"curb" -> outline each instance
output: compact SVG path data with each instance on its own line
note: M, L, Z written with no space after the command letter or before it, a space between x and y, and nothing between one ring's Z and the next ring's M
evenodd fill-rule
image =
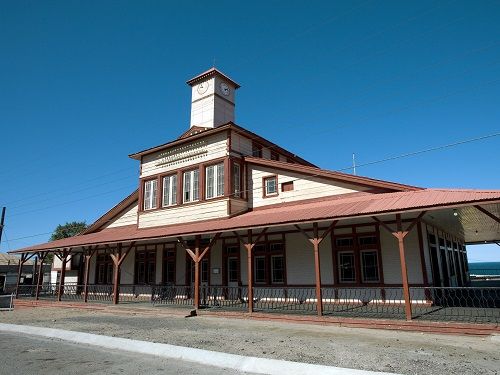
M238 371L262 374L279 375L285 374L290 375L314 375L318 374L331 375L366 375L370 374L387 375L394 375L394 374L336 367L255 357L251 357L172 345L114 337L71 331L32 326L8 324L0 323L0 331L38 336L59 339L76 343L96 346L104 348L122 350L136 353L152 355L202 364L210 366L232 369Z

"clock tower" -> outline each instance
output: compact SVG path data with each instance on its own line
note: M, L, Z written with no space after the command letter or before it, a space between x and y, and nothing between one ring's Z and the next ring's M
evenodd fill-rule
M235 105L235 92L240 86L234 81L214 67L186 82L192 87L192 98L190 127L214 128L229 122L234 122L235 117L234 113Z

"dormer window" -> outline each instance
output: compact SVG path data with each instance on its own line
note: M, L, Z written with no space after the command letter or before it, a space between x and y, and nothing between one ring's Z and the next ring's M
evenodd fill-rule
M199 200L199 171L200 170L196 169L191 171L185 172L183 176L183 190L184 202L191 202Z
M143 204L144 210L156 209L157 205L157 181L156 179L154 180L150 180L145 182L144 185L144 206Z
M206 198L208 199L216 197L223 196L224 194L224 162L219 164L206 167Z

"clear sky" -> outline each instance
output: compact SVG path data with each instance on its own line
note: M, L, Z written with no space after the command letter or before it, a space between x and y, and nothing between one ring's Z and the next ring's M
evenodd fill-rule
M0 252L46 241L57 224L75 220L93 221L135 189L138 182L138 162L127 157L130 153L174 139L189 127L190 91L184 81L214 65L243 85L237 94L236 122L324 168L339 170L350 166L353 152L358 164L500 132L500 2L496 1L282 1L243 2L229 1L5 1L0 2L0 205L7 205L6 226ZM420 155L358 168L358 174L426 187L500 189L500 136ZM470 247L470 261L500 261L500 246Z

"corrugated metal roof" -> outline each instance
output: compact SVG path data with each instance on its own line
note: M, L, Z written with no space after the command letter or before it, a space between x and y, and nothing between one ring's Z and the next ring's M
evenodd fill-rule
M500 204L500 191L426 189L422 190L375 194L347 194L315 201L280 204L254 210L235 217L222 219L140 229L135 225L105 229L99 232L82 235L20 249L13 252L31 252L37 250L42 250L117 242L123 242L197 234L210 233L250 228L264 227L282 224L291 224L315 221L322 221L363 216L381 215L390 213L440 209L463 205L471 205L483 203L491 203Z

